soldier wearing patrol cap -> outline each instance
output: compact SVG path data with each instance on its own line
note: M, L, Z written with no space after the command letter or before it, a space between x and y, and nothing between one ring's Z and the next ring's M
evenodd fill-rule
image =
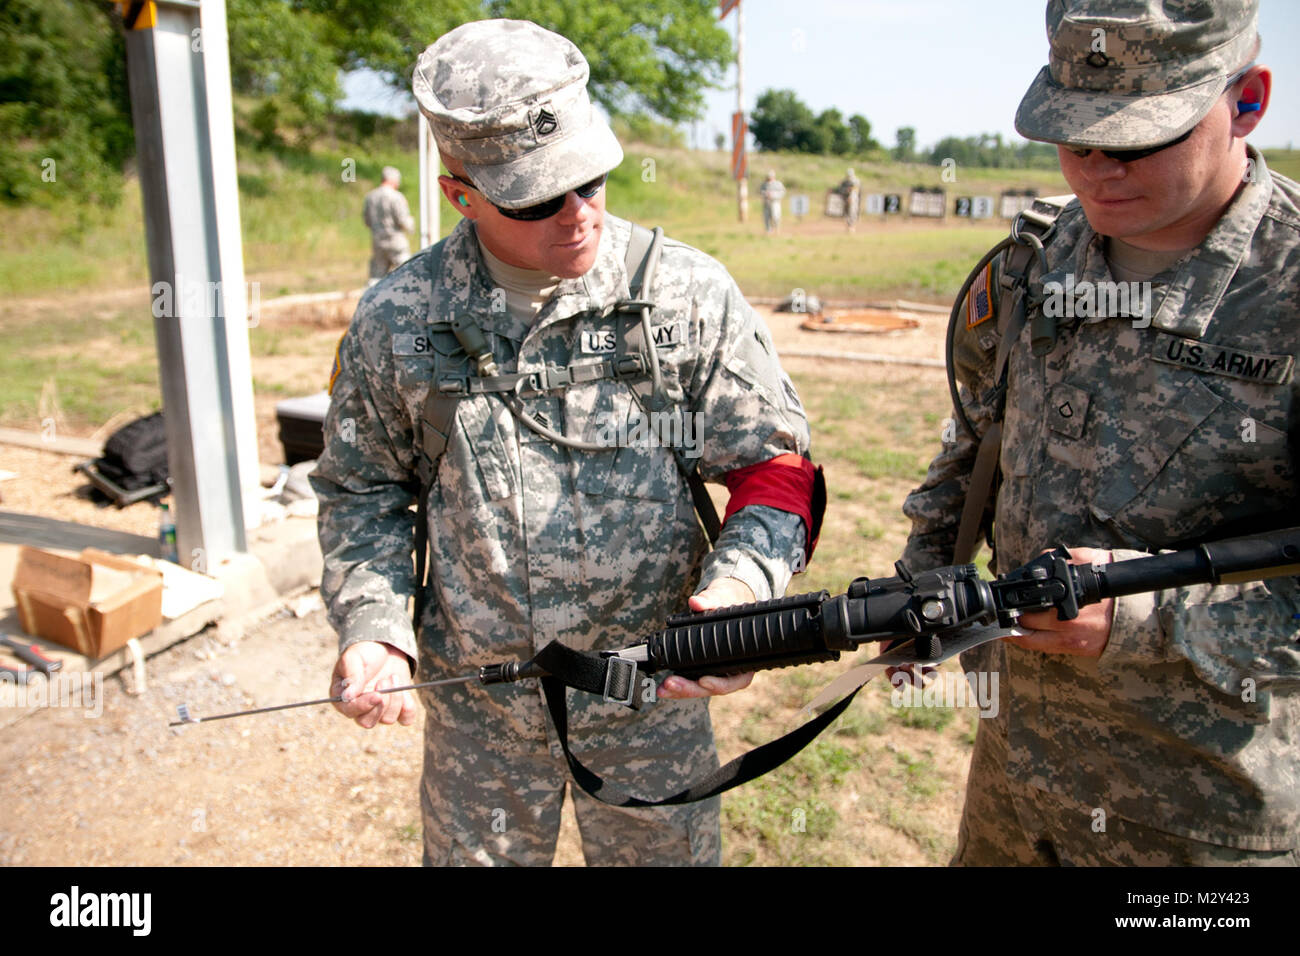
M632 225L605 214L605 176L623 160L620 146L587 97L588 62L572 43L529 22L494 20L464 24L430 45L417 62L412 86L448 169L440 188L463 218L447 239L412 258L366 294L338 350L323 456L312 479L321 500L320 535L326 562L322 591L341 641L332 694L346 687L351 699L339 709L365 727L414 719L410 694L380 696L371 690L408 682L416 660L423 676L459 675L502 659L529 658L553 639L580 650L624 647L658 627L672 610L699 610L780 596L810 547L812 470L806 414L777 361L769 333L719 263L682 244L664 240L654 278L639 296L654 303L651 335L633 337L640 309L616 305L629 297ZM550 863L568 773L536 684L468 685L426 691L426 760L421 792L427 863ZM640 713L588 694L569 693L569 724L574 750L587 765L644 797L666 796L717 765L705 696L746 686L744 676L693 680L670 676ZM588 863L718 863L718 801L655 810L611 808L573 792ZM423 466L426 470L430 584L417 635L405 607L417 585L412 572L413 512ZM721 537L708 555L683 472L727 483L732 495ZM626 433L647 411L676 413L679 434ZM430 409L451 409L431 445Z
M415 227L407 201L400 191L401 175L397 167L385 166L382 171L382 183L366 196L363 207L363 218L372 235L372 252L369 268L370 285L411 257L406 233Z
M1015 125L1028 138L1058 144L1062 172L1075 194L1044 239L1044 207L1021 256L1010 249L981 270L958 316L954 361L964 411L981 437L1000 421L1002 442L988 441L1001 478L993 494L972 490L972 529L992 529L997 569L1011 569L1061 541L1079 562L1119 560L1202 541L1298 523L1300 394L1294 370L1300 346L1300 187L1272 171L1246 140L1268 111L1270 71L1253 63L1259 47L1255 0L1052 0L1046 9L1051 58L1022 100ZM1294 577L1175 589L1105 601L1065 623L1049 613L1024 616L1027 636L1000 641L965 666L1001 670L1002 701L997 718L980 720L955 864L1296 864L1300 837L1300 750L1300 590ZM925 482L904 503L914 526L904 560L920 568L967 560L975 535L959 540L957 515L974 480L978 441L964 431L934 459Z

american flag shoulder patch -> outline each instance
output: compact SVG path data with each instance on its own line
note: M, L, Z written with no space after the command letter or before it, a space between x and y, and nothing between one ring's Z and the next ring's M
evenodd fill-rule
M972 329L989 319L993 314L993 309L990 286L992 264L988 263L981 271L967 294L966 307L967 318L966 325L968 329Z

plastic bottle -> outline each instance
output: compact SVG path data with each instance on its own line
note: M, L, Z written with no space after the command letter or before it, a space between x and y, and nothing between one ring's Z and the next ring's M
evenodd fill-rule
M162 501L161 506L159 530L158 534L160 558L174 563L178 563L178 557L176 537L176 527L170 511L168 503Z

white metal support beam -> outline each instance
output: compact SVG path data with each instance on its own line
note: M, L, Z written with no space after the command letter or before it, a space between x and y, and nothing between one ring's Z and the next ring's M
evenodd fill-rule
M155 330L181 563L208 574L230 555L247 550L246 530L257 524L258 459L249 349L247 298L242 259L225 0L163 0L120 4L127 27L127 63L147 235Z
M440 156L429 123L422 112L417 111L418 122L419 166L420 249L426 248L439 240L440 228L440 208L439 201L441 194L437 179L440 172Z

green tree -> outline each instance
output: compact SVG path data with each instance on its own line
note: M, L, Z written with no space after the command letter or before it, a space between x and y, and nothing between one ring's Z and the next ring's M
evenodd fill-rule
M821 148L814 151L820 153L832 153L836 155L849 155L855 150L851 131L845 124L841 112L834 108L829 108L817 116L816 125L819 131Z
M816 121L813 111L803 103L792 90L776 90L768 89L759 96L750 117L750 130L757 145L765 150L814 151L808 148L812 143Z
M643 0L636 4L611 3L606 0L488 0L486 15L530 20L571 39L590 61L592 96L613 114L646 110L672 122L688 121L703 115L703 89L718 84L732 58L730 36L716 19L716 5L708 0Z
M901 127L896 132L896 144L893 155L896 160L908 162L915 158L916 144L916 133L914 127Z
M1003 168L1021 168L1025 167L1054 168L1057 164L1056 148L1046 144L1025 142L1020 147L1004 142L1001 133L987 134L963 138L949 136L938 141L927 154L928 163L941 166L945 159L951 158L960 166Z
M108 4L81 0L6 0L0 7L0 143L0 199L11 202L50 201L67 195L83 202L114 203L120 195L120 169L134 149L122 40L110 20Z
M276 141L284 130L295 130L303 142L319 131L340 95L339 73L364 68L380 72L398 89L409 89L410 72L420 51L437 37L463 22L493 16L529 19L570 37L591 62L591 95L615 116L648 112L674 124L702 115L704 88L719 82L731 57L730 41L709 0L646 0L635 7L596 0L338 0L227 0L232 84L237 92L261 98L252 125L264 141ZM120 15L109 0L4 0L0 7L0 134L6 147L0 152L0 199L25 202L47 194L40 174L48 167L67 190L111 202L119 194L121 165L134 151Z
M491 16L530 20L570 38L590 61L592 96L614 115L647 111L674 123L702 116L704 88L719 82L731 57L729 34L717 24L708 0L646 0L635 7L592 0L390 0L229 0L232 76L236 91L267 97L259 123L269 131L281 117L313 129L339 96L338 73L366 68L382 74L396 89L409 90L411 70L420 52L437 37L464 22Z
M871 124L866 118L859 114L855 114L850 117L848 123L851 131L855 152L864 153L880 149L880 144L871 137Z
M750 127L756 143L763 149L792 151L826 155L851 155L879 147L870 136L870 123L860 115L856 115L846 124L840 111L832 107L817 115L791 90L776 90L768 89L759 96L752 114Z

